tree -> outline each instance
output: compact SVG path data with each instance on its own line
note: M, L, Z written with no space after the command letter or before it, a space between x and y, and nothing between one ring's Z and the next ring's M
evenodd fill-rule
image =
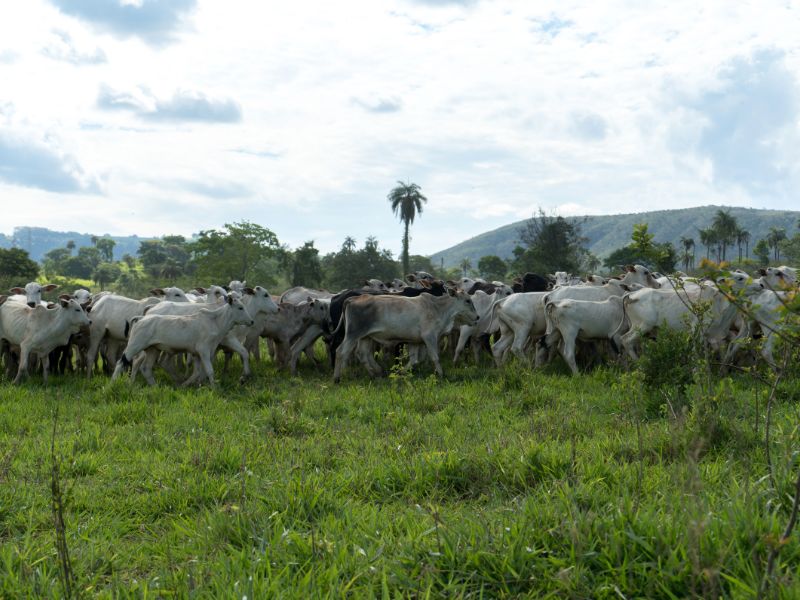
M348 236L343 243L339 252L327 254L321 261L322 271L325 275L326 286L335 290L361 286L364 280L370 278L377 278L388 282L399 275L399 266L393 257L391 251L379 248L378 242L373 236L366 239L363 249L356 249L356 243L354 239Z
M505 261L497 255L488 255L480 258L478 265L478 271L483 278L489 281L504 279L508 271L508 267Z
M682 260L684 267L684 272L694 268L694 253L695 243L694 238L682 236L680 242L683 249Z
M411 255L409 258L409 272L424 271L431 274L435 273L437 269L433 264L430 257L419 255Z
M648 223L637 223L639 224L634 224L631 239L632 240L631 245L642 257L646 257L652 254L655 248L653 241L655 235L648 232Z
M50 276L56 275L64 273L64 266L67 260L71 258L71 251L67 248L55 248L46 253L43 258L43 263L44 271Z
M408 273L410 269L409 252L409 229L417 214L421 214L423 205L428 199L421 193L421 189L416 183L405 183L398 181L398 186L392 189L389 193L387 197L394 213L401 221L404 225L404 233L402 243L402 265L404 273Z
M776 227L770 227L770 231L766 239L769 248L773 249L775 262L780 260L780 243L786 239L786 232L785 228Z
M742 228L738 228L737 233L736 240L739 251L739 262L741 263L743 258L742 253L741 246L744 245L745 247L745 252L744 257L749 259L749 243L751 238L751 234L746 230Z
M73 240L69 240L66 244L66 249L68 250L70 255L71 255L72 251L76 248L76 244Z
M526 221L523 227L518 230L520 244L514 250L513 270L522 273L528 271L539 273L550 273L560 270L572 272L578 272L586 251L583 246L587 239L581 236L581 224L578 220L547 216L541 208L539 213Z
M770 253L770 246L768 242L764 239L759 239L756 243L753 250L755 256L759 259L759 263L763 266L769 265Z
M116 244L114 240L110 238L102 238L97 240L95 246L99 252L103 260L108 263L113 262L113 250Z
M470 259L466 257L462 259L462 260L459 264L459 266L462 271L462 275L463 277L467 277L468 270L472 268L472 265Z
M77 258L89 265L91 270L94 270L102 261L101 252L95 247L79 247Z
M731 211L718 209L714 217L711 228L716 232L716 239L720 249L718 253L718 259L722 261L726 260L726 250L728 246L734 243L739 226L736 218L729 213Z
M104 262L99 264L92 275L92 279L99 285L101 290L104 290L106 285L120 278L121 272L119 265L111 262Z
M319 250L315 248L313 241L308 241L291 253L291 260L289 261L291 265L291 285L296 286L303 285L309 287L320 287L322 279L322 273L319 255Z
M716 231L712 228L706 228L704 229L700 229L698 230L701 243L706 249L706 253L705 258L710 260L710 247L717 245L717 235Z
M678 256L673 245L669 242L659 243L653 243L654 234L649 233L647 223L634 224L630 244L613 252L604 262L607 268L612 269L621 267L628 264L642 263L651 266L660 271L669 273L674 271Z
M243 221L224 225L223 230L208 230L199 232L197 240L189 245L195 262L198 276L212 281L225 282L234 279L269 285L275 282L273 275L278 268L277 259L282 250L277 237L271 230L254 223Z
M790 239L785 240L781 242L781 251L789 264L797 264L800 260L800 233L797 233Z
M37 263L30 258L28 252L19 248L4 249L0 248L0 278L5 284L12 285L24 285L28 282L36 279L39 269Z

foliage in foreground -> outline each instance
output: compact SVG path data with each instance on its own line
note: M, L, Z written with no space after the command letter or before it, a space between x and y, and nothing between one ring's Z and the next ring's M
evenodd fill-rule
M50 448L54 408L59 407L55 453L60 456L67 540L77 588L89 596L319 597L324 595L538 597L752 597L760 584L766 558L787 520L795 468L789 457L796 442L796 407L790 402L795 381L780 388L773 408L772 459L776 467L776 490L768 484L763 447L764 390L743 379L718 381L718 423L726 435L704 440L690 412L640 411L636 381L609 369L569 379L560 373L465 368L441 383L422 374L375 381L354 378L340 388L309 371L292 380L260 364L256 382L241 388L230 374L219 391L130 388L127 384L57 378L53 387L0 385L0 597L62 597L53 525ZM781 550L773 593L792 598L800 593L796 570L800 546L793 536Z

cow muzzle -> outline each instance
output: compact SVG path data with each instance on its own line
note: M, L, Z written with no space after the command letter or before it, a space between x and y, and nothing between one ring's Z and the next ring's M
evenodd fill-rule
M34 302L28 302L27 304L30 308L34 308L36 307L36 303Z

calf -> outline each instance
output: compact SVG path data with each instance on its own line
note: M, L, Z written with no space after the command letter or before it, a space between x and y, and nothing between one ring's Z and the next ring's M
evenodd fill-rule
M160 315L156 314L137 317L132 323L128 343L112 375L112 380L118 378L124 369L130 367L134 358L141 352L147 352L147 357L142 366L142 373L149 385L154 385L155 381L152 374L152 367L160 352L189 352L198 358L205 376L211 385L216 385L211 358L217 347L235 324L253 325L253 321L242 303L231 296L223 306L214 310L202 308L196 313L187 315ZM183 384L188 385L195 380L191 378Z
M125 329L128 323L135 317L143 315L146 308L160 302L158 297L150 297L140 300L136 300L112 294L104 296L95 302L92 307L92 321L89 332L89 343L86 358L87 376L91 377L101 343L106 342L106 363L109 367L116 359L117 346L124 346L126 339Z
M545 308L548 331L540 340L537 356L537 366L542 363L550 347L557 343L560 353L574 374L579 373L575 358L576 340L611 340L615 349L620 347L618 327L623 318L623 299L619 296L610 296L606 300L598 302L567 299L546 303Z
M501 337L492 348L492 353L498 367L504 363L509 348L520 360L527 362L528 360L524 352L529 337L538 337L544 334L546 330L546 326L543 301L548 292L529 292L514 294L494 304L490 318L492 322L496 318L499 325Z

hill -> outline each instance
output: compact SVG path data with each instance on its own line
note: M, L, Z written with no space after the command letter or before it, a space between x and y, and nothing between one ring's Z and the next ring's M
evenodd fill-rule
M41 261L46 253L55 248L63 248L70 240L74 241L77 247L88 246L92 245L91 239L93 234L87 233L53 231L47 228L22 226L14 228L12 235L0 234L0 248L18 247L28 251L31 258L37 261ZM114 259L119 260L125 254L136 255L140 242L153 238L141 238L135 235L131 236L110 236L107 234L96 237L109 237L117 243L114 249Z
M800 211L786 211L709 205L700 207L615 215L603 215L576 217L582 224L583 235L588 239L587 248L601 259L616 249L628 243L634 224L645 222L649 224L649 231L654 234L656 242L671 242L678 248L681 236L693 237L698 247L698 254L702 250L699 240L698 228L705 228L710 224L716 211L721 208L730 210L741 226L751 233L751 249L756 241L766 236L771 227L785 227L789 235L794 230L800 216ZM495 254L505 259L512 257L513 249L518 243L518 231L525 221L519 221L471 238L454 246L431 255L432 262L438 265L442 259L446 268L455 267L466 257L475 265L482 256Z

